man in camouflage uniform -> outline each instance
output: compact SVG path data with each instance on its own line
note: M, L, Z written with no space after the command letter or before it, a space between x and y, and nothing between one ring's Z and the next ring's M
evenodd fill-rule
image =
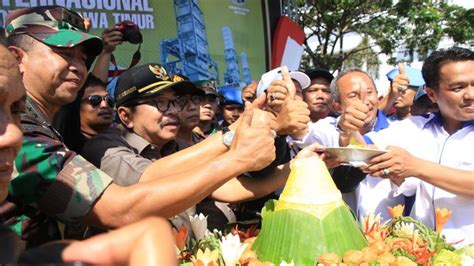
M111 181L109 177L93 167L81 157L66 149L60 136L50 124L52 117L62 104L73 100L86 77L85 57L99 55L103 42L98 38L85 32L80 16L76 13L60 7L44 7L15 10L7 18L6 28L9 44L26 48L9 47L20 61L24 83L28 88L28 96L26 104L26 111L20 116L24 133L24 142L16 161L17 172L13 176L8 200L17 205L2 215L8 225L25 239L29 240L29 245L35 245L50 239L60 238L60 232L55 220L43 215L55 216L69 224L76 224L89 211L93 204ZM47 80L58 74L61 76L53 80L56 84L49 86ZM58 200L66 197L68 200ZM57 84L58 88L51 88Z
M197 203L223 184L244 172L258 170L269 164L274 158L273 138L269 127L263 123L257 127L250 125L254 111L250 107L235 132L235 140L229 148L222 141L222 134L218 133L194 149L178 153L174 157L164 158L153 163L142 176L147 181L124 188L111 183L112 179L87 161L65 147L60 136L51 125L52 119L61 106L74 100L86 77L86 57L98 55L103 47L100 39L85 32L83 20L79 14L59 6L45 6L12 11L6 18L6 30L8 47L18 60L22 76L27 92L27 109L22 115L22 124L24 132L24 142L15 162L16 170L11 181L7 202L0 210L1 220L17 232L32 246L54 239L59 239L63 236L57 221L76 227L83 224L104 226L108 228L119 227L152 215L172 216ZM250 188L242 193L253 194ZM213 162L200 165L209 160Z
M66 242L52 243L35 249L23 250L20 240L17 235L8 228L0 224L0 265L19 264L54 264L69 262L80 262L94 264L100 264L161 265L176 265L176 254L173 245L174 241L169 223L162 218L152 217L140 221L103 235L70 245L63 251L62 247L66 248ZM21 75L16 60L10 52L0 42L0 116L2 120L0 127L0 204L4 201L8 193L8 187L13 170L14 159L22 145L22 135L20 121L20 113L25 109L25 89L21 80ZM125 240L119 245L112 246L119 238ZM148 250L154 250L154 256L148 256Z

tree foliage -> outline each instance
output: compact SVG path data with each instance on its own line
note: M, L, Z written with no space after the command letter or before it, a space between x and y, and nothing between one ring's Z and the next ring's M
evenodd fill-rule
M305 54L302 62L303 66L321 67L333 70L339 70L343 67L363 63L369 68L378 66L379 62L374 60L377 54L382 53L390 57L389 61L394 62L393 54L402 51L407 53L412 59L415 52L419 54L422 58L437 47L443 37L450 36L456 43L473 44L474 10L448 4L443 1L417 0L401 0L397 1L385 0L295 0L287 8L293 9L289 13L294 14L293 18L307 33L304 44L305 48ZM356 33L362 36L363 42L352 51L339 52L351 33ZM319 45L314 51L309 48L308 42L309 38L317 38Z

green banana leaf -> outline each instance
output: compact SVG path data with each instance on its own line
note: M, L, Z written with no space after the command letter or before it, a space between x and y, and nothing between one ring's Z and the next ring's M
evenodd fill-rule
M314 265L319 256L326 253L333 252L342 257L345 251L352 249L360 250L367 245L366 240L358 224L346 204L336 208L327 214L323 219L319 219L312 215L302 211L291 209L286 209L274 211L277 200L273 200L267 202L262 212L262 228L252 248L256 253L260 261L269 261L277 265L284 261L289 262L293 260L296 265Z

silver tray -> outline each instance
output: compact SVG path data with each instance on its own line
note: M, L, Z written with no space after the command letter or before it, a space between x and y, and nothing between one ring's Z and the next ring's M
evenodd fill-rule
M364 162L378 155L384 154L388 151L368 148L342 147L337 147L339 148L333 147L335 148L326 148L325 151L329 154L338 158L341 163L348 163L354 166L362 164L362 166L366 164Z

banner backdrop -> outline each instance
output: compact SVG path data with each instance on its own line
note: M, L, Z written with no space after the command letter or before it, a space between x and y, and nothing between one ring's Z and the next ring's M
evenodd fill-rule
M220 85L242 85L256 79L266 70L265 51L264 15L262 11L261 0L116 0L0 0L0 19L3 27L7 11L18 8L58 4L78 11L85 17L90 18L92 26L91 32L100 36L103 29L125 20L130 20L136 23L140 28L144 38L141 48L142 57L139 64L154 62L164 64L170 72L180 72L188 76L193 80L212 78L216 79ZM119 65L126 68L138 46L127 43L123 43L114 53Z

